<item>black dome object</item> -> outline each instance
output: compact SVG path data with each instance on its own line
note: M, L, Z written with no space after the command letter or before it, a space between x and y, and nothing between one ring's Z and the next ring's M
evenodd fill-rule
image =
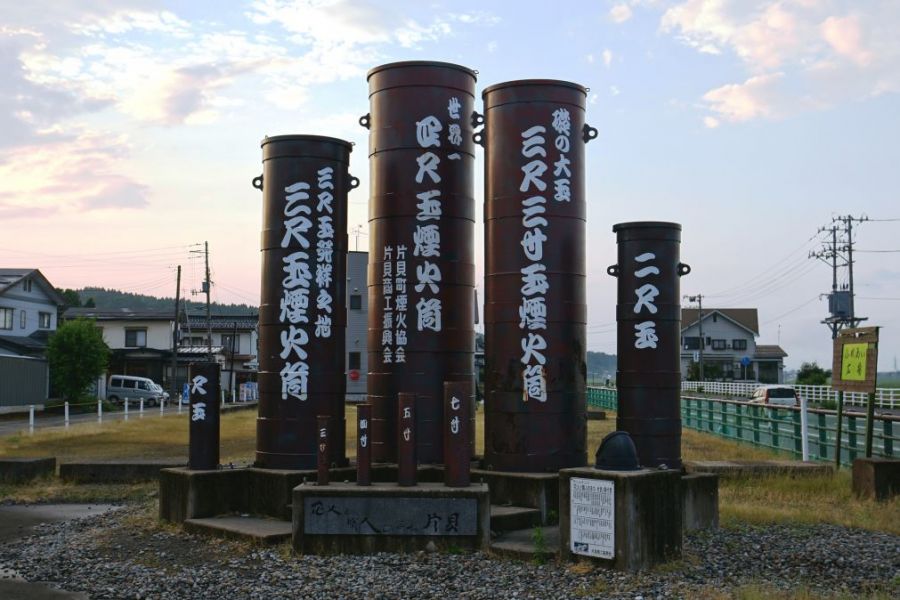
M640 470L636 448L633 441L628 433L624 431L615 431L604 437L597 451L595 469L623 471Z

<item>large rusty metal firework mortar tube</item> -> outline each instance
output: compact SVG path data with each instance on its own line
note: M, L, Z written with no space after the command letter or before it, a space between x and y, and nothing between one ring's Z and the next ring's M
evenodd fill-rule
M374 461L395 461L397 396L401 390L416 395L418 460L424 463L440 463L443 455L443 381L470 379L473 375L474 335L474 144L472 140L475 71L449 63L413 61L383 65L369 71L370 113L359 120L369 130L370 190L368 369L367 390L372 409L372 448Z
M345 466L345 336L346 320L347 194L359 181L347 174L351 144L336 138L291 134L263 139L263 175L253 180L254 186L263 190L262 281L259 327L259 400L256 465L264 468L315 469L317 464L317 416L330 416L329 463Z
M483 91L485 130L475 137L485 145L485 468L504 471L550 471L586 465L586 297L585 222L586 216L584 143L596 136L596 130L584 124L586 89L574 83L548 80L525 80L497 84Z
M690 267L680 262L681 226L676 223L654 222L632 222L613 225L618 244L618 264L608 267L608 273L618 278L617 307L618 338L617 343L617 378L618 398L617 429L628 432L635 443L640 464L645 467L681 468L680 369L680 332L681 326L680 277L690 272Z

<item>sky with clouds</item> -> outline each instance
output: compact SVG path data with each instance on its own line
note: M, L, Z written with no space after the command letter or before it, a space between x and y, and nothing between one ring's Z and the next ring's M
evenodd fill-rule
M203 268L194 244L209 241L215 300L256 303L259 296L261 198L249 181L261 171L259 141L265 135L300 133L331 135L355 142L350 171L363 180L350 199L351 247L367 248L367 133L356 120L368 111L366 72L375 65L400 60L440 60L461 64L479 71L478 89L515 78L567 79L589 87L587 120L600 134L587 148L589 349L615 352L615 282L604 271L615 259L614 222L669 219L683 224L682 258L694 271L682 281L683 293L706 295L705 307L758 307L762 343L780 343L789 354L789 368L807 360L830 363L830 332L818 322L826 315L831 269L807 255L821 247L819 230L839 214L870 217L856 228L857 313L884 327L880 369L893 369L900 349L900 251L900 230L900 185L900 4L894 0L750 0L476 1L272 0L165 2L156 0L2 1L0 47L0 266L40 268L57 287L96 285L164 296L174 296L174 264L184 265L186 289L199 289ZM480 163L475 197L482 198Z

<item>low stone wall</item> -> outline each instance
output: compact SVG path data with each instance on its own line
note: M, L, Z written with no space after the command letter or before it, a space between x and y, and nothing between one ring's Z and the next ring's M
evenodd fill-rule
M83 461L64 463L60 464L59 472L60 478L64 481L78 484L115 483L128 483L158 480L162 469L170 468L184 465L187 460L173 460L132 460L110 461Z
M56 469L56 459L53 457L41 457L39 458L0 458L0 483L15 484L25 483L38 477L49 476L55 475Z

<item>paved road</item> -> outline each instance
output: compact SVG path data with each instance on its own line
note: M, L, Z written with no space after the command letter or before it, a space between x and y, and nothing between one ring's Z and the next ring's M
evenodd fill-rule
M27 434L29 429L27 412L0 420L0 436L12 435L19 433ZM56 414L46 415L38 413L35 417L35 430L39 429L65 426L64 417ZM159 407L146 407L142 417L137 407L131 406L129 412L128 419L133 420L157 418L161 415ZM70 413L70 425L98 422L97 412L87 413ZM102 418L102 423L125 420L124 411L119 410L114 412L104 411ZM224 411L235 409L256 407L257 401L241 403L226 403ZM164 415L175 415L179 414L177 405L167 404L164 409ZM186 416L188 409L187 405L182 405L180 414Z

